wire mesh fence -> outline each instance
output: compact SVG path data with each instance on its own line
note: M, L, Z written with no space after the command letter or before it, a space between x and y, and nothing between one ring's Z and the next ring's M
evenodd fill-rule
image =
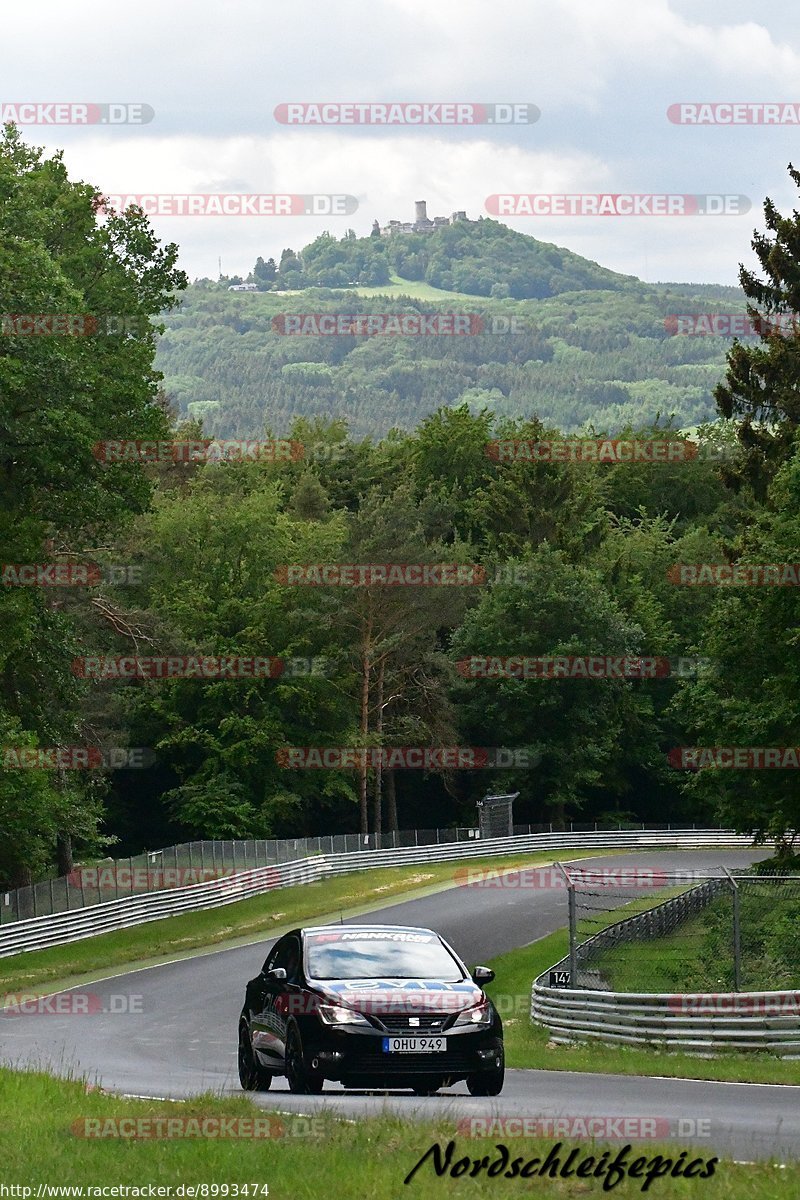
M591 872L564 868L567 883L570 933L569 986L603 991L652 993L766 991L800 987L800 874L770 875L755 872L669 872L629 868L614 872Z

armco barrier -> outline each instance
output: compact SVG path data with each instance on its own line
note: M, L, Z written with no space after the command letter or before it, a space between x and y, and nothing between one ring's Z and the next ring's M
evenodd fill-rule
M697 849L713 847L751 847L753 839L727 830L648 830L537 834L387 850L373 850L312 857L298 861L262 867L203 883L107 901L86 908L13 922L0 928L0 956L72 942L104 932L132 926L186 912L219 907L281 887L316 882L333 875L367 869L536 852L594 848L600 850L667 849Z
M562 1043L588 1040L635 1046L656 1045L684 1052L711 1054L736 1050L770 1052L784 1058L800 1058L800 992L728 993L715 995L701 994L650 994L549 988L541 983L541 977L533 985L531 1019L547 1026L553 1042Z

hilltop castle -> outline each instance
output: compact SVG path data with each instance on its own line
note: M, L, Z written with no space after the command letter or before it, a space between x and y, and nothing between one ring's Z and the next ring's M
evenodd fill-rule
M427 216L427 201L418 199L415 203L415 220L411 222L403 222L396 220L390 220L386 226L380 227L378 221L374 222L372 231L374 235L389 237L399 234L414 233L426 233L445 226L468 220L465 210L452 213L450 217L436 217L432 219Z

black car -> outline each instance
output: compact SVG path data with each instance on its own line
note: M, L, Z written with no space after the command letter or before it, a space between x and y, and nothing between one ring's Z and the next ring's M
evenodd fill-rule
M505 1078L502 1021L481 986L495 978L490 968L477 966L471 974L449 945L432 930L394 926L342 924L294 930L281 938L272 949L260 974L248 983L239 1025L238 1063L241 1086L247 1090L266 1090L275 1076L286 1076L292 1093L321 1093L326 1078L354 1088L410 1088L417 1094L432 1094L440 1088L465 1080L472 1096L499 1095Z

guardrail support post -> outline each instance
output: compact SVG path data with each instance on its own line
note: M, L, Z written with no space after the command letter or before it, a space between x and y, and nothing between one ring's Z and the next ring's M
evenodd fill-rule
M576 943L577 937L576 900L575 888L568 872L561 862L556 861L554 865L561 871L566 883L568 894L569 940L570 988L578 989L577 958L577 948Z

